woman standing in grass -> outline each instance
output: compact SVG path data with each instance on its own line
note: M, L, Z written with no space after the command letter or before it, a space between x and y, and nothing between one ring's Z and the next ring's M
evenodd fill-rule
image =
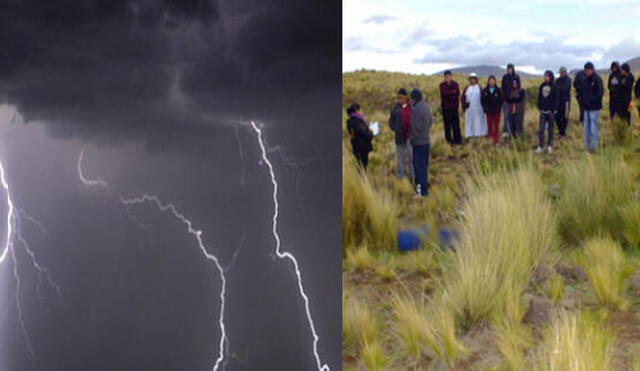
M487 123L481 101L482 91L475 73L471 73L469 77L469 83L462 93L462 105L465 112L465 136L469 138L474 137L487 136Z
M513 80L511 89L507 94L505 91L505 100L508 105L508 110L509 128L513 138L521 137L523 133L523 123L525 111L525 90L521 88L520 82L516 80Z
M365 171L368 163L368 156L372 149L372 140L374 136L369 127L358 103L352 103L347 109L347 114L349 117L347 121L347 129L350 136L354 156Z
M483 91L481 101L486 117L488 125L488 134L494 144L498 144L500 137L500 120L504 98L501 90L497 85L495 76L491 75L488 80L487 86Z

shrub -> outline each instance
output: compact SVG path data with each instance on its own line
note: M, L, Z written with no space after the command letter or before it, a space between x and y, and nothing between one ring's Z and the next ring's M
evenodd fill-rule
M379 336L380 330L378 324L375 318L364 302L356 301L346 301L343 323L343 332L345 347L352 350L358 350L364 343L373 341Z
M622 304L622 289L623 281L630 272L625 267L625 256L621 247L609 238L605 238L597 237L590 240L585 244L585 250L582 262L583 267L591 285L593 292L600 303L604 305L617 308Z

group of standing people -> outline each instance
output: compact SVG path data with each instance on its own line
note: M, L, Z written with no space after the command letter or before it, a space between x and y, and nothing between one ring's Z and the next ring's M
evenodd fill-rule
M501 138L520 138L524 132L524 119L526 103L526 94L513 64L508 64L499 86L495 76L490 76L484 88L480 86L478 76L472 72L468 78L468 85L461 91L450 70L444 72L444 80L439 86L440 104L444 125L445 140L451 145L461 145L463 140L460 124L459 107L463 108L465 124L464 137L488 137L497 145ZM538 86L537 107L539 114L538 147L534 151L552 153L555 127L561 137L566 136L570 109L572 85L575 91L580 110L580 121L583 127L585 149L595 151L598 145L599 125L598 121L604 94L603 80L589 61L576 75L573 83L565 67L560 67L557 79L551 70L545 71L542 83ZM390 109L389 126L395 135L396 157L396 177L401 178L408 176L414 180L417 196L428 195L428 183L429 131L433 120L431 112L420 89L413 89L409 96L406 89L402 88L397 91L396 103ZM628 64L611 64L608 86L610 97L610 118L618 117L630 123L633 93L640 100L640 79L636 82ZM373 135L357 103L353 103L347 109L348 118L346 130L350 133L354 156L366 171ZM503 118L502 134L500 128L501 118Z

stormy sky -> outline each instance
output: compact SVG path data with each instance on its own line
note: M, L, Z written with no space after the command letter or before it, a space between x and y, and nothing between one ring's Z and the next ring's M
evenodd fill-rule
M362 68L419 73L433 73L448 68L470 65L505 65L511 61L527 72L536 73L565 66L571 69L581 67L589 59L598 67L608 67L612 60L624 61L640 56L640 32L636 26L640 10L639 2L632 0L536 0L526 1L492 0L479 2L471 0L438 1L344 0L343 72Z
M33 266L19 241L14 241L21 290L17 296L12 260L0 264L0 370L212 370L217 355L220 279L212 263L203 258L194 239L176 219L148 204L124 207L118 198L150 193L172 203L199 228L208 251L218 257L227 270L226 323L229 344L225 359L227 370L315 370L311 334L291 264L273 257L275 242L271 234L272 188L267 167L261 160L257 137L246 120L261 121L279 185L280 214L279 229L283 248L298 257L319 339L321 361L336 369L340 367L341 338L340 127L331 123L340 120L341 7L338 1L114 0L71 1L7 0L0 15L0 154L15 205L21 212L21 230L40 263L48 269L62 290L62 301ZM88 187L79 180L76 164L83 148L85 176L107 182L110 187ZM7 201L4 191L0 200L0 225L6 225ZM25 337L16 305L22 307ZM36 355L28 354L27 336Z

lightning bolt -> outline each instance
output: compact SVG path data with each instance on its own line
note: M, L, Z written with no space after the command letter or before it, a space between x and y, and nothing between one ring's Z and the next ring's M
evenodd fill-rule
M219 274L221 281L221 288L219 296L221 302L220 306L218 323L221 333L219 344L219 351L217 358L213 367L213 371L217 371L225 359L227 337L225 323L225 305L226 283L225 270L219 260L216 256L208 252L202 238L203 232L193 226L193 223L171 203L164 203L158 196L146 194L143 194L137 197L127 198L119 196L120 202L128 209L132 206L148 203L155 205L158 210L162 212L168 212L186 227L187 232L193 236L197 243L200 250L205 258L214 264ZM87 186L100 187L107 189L109 188L107 181L99 179L90 179L85 176L83 172L82 166L84 155L84 149L82 149L77 164L78 176L82 183Z
M281 240L278 231L279 204L278 199L278 184L275 173L274 167L267 155L268 151L264 141L262 129L254 121L250 121L251 126L257 135L258 141L261 151L262 162L267 165L269 172L273 189L272 195L274 206L274 211L272 217L272 234L275 241L275 253L278 258L288 260L293 266L297 279L297 283L300 295L305 303L306 316L313 338L313 351L318 370L323 371L330 371L329 365L322 363L318 350L319 337L316 330L313 318L311 314L310 305L310 300L305 292L302 280L302 274L297 260L292 253L285 251L281 251Z
M37 220L17 210L14 204L4 168L4 164L0 160L0 183L5 193L6 197L7 206L5 242L0 253L0 265L9 257L13 264L13 274L16 284L15 297L18 316L18 322L24 337L27 350L32 358L36 359L36 353L32 345L32 342L28 332L22 306L22 284L19 269L19 261L16 252L16 240L20 243L30 260L31 264L38 273L38 281L37 288L38 294L41 300L40 291L40 281L42 276L46 277L48 283L55 291L57 295L59 303L63 306L61 288L53 279L50 271L38 261L35 253L31 248L29 244L22 234L22 217L36 224L44 234L45 230Z

